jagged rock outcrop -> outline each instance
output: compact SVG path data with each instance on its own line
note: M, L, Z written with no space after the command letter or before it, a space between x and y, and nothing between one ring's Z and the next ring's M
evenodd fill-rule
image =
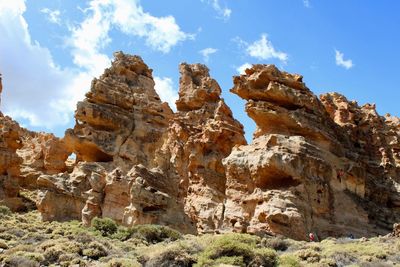
M85 101L79 102L75 113L76 123L74 128L66 132L66 142L76 154L78 161L95 162L106 162L117 161L127 169L135 164L145 164L151 166L155 150L161 145L160 140L168 125L168 120L172 116L172 112L167 103L162 103L154 88L154 82L152 78L152 70L147 67L139 56L128 56L120 52L116 52L111 68L106 69L104 74L98 79L94 79L90 90L86 95Z
M20 166L22 159L18 156L16 152L22 145L20 134L21 129L17 122L13 121L10 117L3 115L0 111L0 205L5 205L15 211L24 209L23 201L18 197L19 189L18 179L20 172ZM1 99L2 86L1 73L0 76L0 97Z
M385 124L385 119L379 116L368 106L363 110L353 105L354 111L350 109L348 100L341 106L343 97L338 95L322 96L322 102L304 85L301 76L280 72L274 65L255 65L244 74L234 78L234 86L231 91L247 100L246 111L258 126L251 145L237 147L224 161L227 178L227 199L224 222L224 228L247 232L257 232L270 231L298 239L305 239L308 232L315 232L321 237L346 235L350 233L361 236L387 233L393 224L400 216L398 205L399 190L394 186L397 170L390 173L378 167L386 162L387 146L383 151L380 147L372 148L372 141L388 138L397 144L398 126L394 127ZM348 123L355 112L360 121L372 121L366 132L361 125ZM357 140L365 141L366 147L359 147ZM370 136L362 138L363 133Z
M164 144L163 151L167 151L164 158L169 159L167 163L171 165L168 175L179 182L179 198L183 198L185 205L185 212L196 226L198 232L210 232L219 229L222 224L224 213L225 187L226 179L222 159L229 155L233 146L245 144L243 126L233 118L232 113L221 97L221 89L216 81L210 77L208 68L201 64L190 64L182 63L179 68L181 75L180 79L179 98L176 102L178 111L170 123L168 134L168 138Z
M317 97L307 87L300 76L280 71L273 65L254 65L242 75L234 77L234 86L231 91L247 101L245 110L258 126L251 144L246 144L242 125L233 118L232 112L221 97L221 89L216 81L210 77L207 67L200 64L180 64L179 96L176 114L161 100L155 90L151 71L140 57L117 52L111 66L98 79L94 79L85 100L77 104L75 127L66 131L66 138L60 139L50 134L28 132L0 113L0 202L18 209L18 186L40 189L37 205L44 220L63 220L78 219L88 226L94 217L109 217L126 226L150 223L168 225L186 233L200 233L234 231L241 232L282 234L295 239L306 239L310 231L320 238L352 234L357 237L391 233L393 224L400 221L400 119L389 115L379 117L373 104L361 106L337 93L330 93ZM72 152L77 156L74 163L66 159Z
M22 201L18 196L19 190L19 186L20 164L22 163L22 159L18 156L16 152L22 145L19 133L21 129L18 124L9 117L3 115L0 111L0 205L5 205L9 207L13 210L20 210L24 208L24 205Z
M43 175L39 177L38 183L42 189L38 206L45 220L82 219L85 224L90 224L91 219L96 216L109 217L125 225L149 223L167 224L185 232L191 233L213 231L218 229L222 223L225 195L225 171L221 160L230 154L232 147L236 145L245 144L243 126L232 117L232 113L221 97L221 89L215 80L210 77L206 66L198 64L191 65L185 64L180 65L180 97L177 103L178 111L175 115L167 104L161 102L155 90L150 70L139 57L117 53L111 67L99 79L95 79L85 101L79 103L75 116L77 120L75 128L66 132L66 143L77 156L77 163L73 172L56 175ZM58 212L60 204L64 209ZM56 202L57 197L63 200Z
M21 132L21 139L22 147L19 148L17 152L18 156L22 159L22 163L20 166L20 179L19 183L23 188L37 189L37 179L40 175L49 174L49 175L61 173L67 171L67 167L66 163L68 156L72 153L67 148L63 139L57 138L53 134L32 132L24 129Z
M85 223L90 224L91 219L96 216L108 216L122 223L125 208L129 206L130 187L133 181L128 174L131 168L141 163L150 169L156 166L154 162L155 152L162 144L162 136L167 131L169 117L173 114L167 103L162 103L154 88L154 82L152 78L152 70L147 67L140 57L126 55L121 52L117 52L110 68L106 69L104 74L98 79L94 79L90 90L86 95L86 99L78 103L75 115L76 123L74 129L67 130L65 138L66 146L76 154L76 160L77 164L71 174L62 174L58 176L44 176L39 178L39 183L48 185L43 191L38 206L45 219L51 219L53 215L54 205L62 205L62 201L56 204L52 200L61 195L69 204L71 210L69 218L81 219L81 215ZM57 218L62 218L64 214L60 214Z

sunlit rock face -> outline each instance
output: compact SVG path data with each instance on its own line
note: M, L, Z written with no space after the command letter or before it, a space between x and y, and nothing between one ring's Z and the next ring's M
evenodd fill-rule
M179 182L178 192L180 197L184 202L185 212L196 226L197 232L214 232L222 226L224 214L225 191L226 177L222 159L228 156L235 145L245 144L243 126L234 118L230 109L221 97L221 88L215 80L210 77L208 68L201 64L188 64L184 63L179 66L180 76L179 98L176 103L178 111L170 122L167 139L163 147L171 166L168 175Z
M247 101L246 111L258 126L251 144L234 148L232 152L224 161L227 179L226 190L227 197L224 220L224 228L245 232L262 232L269 231L304 240L309 232L317 233L321 237L346 235L350 233L360 236L364 236L388 233L395 222L400 220L399 185L400 181L397 152L399 133L399 119L390 117L380 117L371 104L360 107L354 102L347 101L345 97L336 93L323 95L319 99L303 84L301 76L282 72L272 65L255 65L243 75L234 77L234 86L231 91Z
M205 65L184 63L180 64L179 98L176 103L177 112L173 112L167 103L162 102L154 88L153 72L140 57L117 52L111 66L98 78L94 79L85 99L77 104L75 127L66 131L65 138L58 138L51 134L31 132L22 128L10 118L0 114L0 204L5 204L18 211L25 207L18 193L21 187L38 190L37 206L44 220L66 220L77 219L89 226L93 217L108 217L126 226L149 223L167 225L185 233L240 232L263 234L282 234L295 239L306 239L310 231L320 237L349 235L370 236L392 232L392 224L400 221L400 119L388 115L383 117L378 115L373 104L361 106L337 93L330 93L317 97L307 88L300 75L283 72L272 65L254 65L246 70L244 75L234 77L232 92L247 101L245 110L257 126L252 142L248 145L244 138L243 126L236 120L221 96L222 90Z

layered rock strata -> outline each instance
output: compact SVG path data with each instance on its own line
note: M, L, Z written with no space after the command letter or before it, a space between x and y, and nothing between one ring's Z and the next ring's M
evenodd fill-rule
M13 120L9 117L4 115L0 111L0 205L8 206L12 211L21 211L26 209L23 199L19 195L20 188L19 184L20 180L20 166L23 161L21 157L18 157L17 150L22 147L22 136L23 130L18 123ZM1 73L0 76L0 99L3 87L2 86Z
M233 118L232 112L221 97L221 89L216 81L210 77L208 68L200 64L188 64L184 63L179 66L180 76L179 98L176 102L178 111L170 122L167 139L161 152L168 161L165 165L170 164L167 176L179 181L179 198L185 202L185 212L196 226L198 232L213 232L221 227L224 214L225 188L226 179L224 166L222 164L222 159L229 155L233 146L245 144L243 126Z
M24 205L21 198L19 198L19 188L20 166L22 160L16 153L17 149L21 148L22 144L20 136L20 131L21 129L18 124L9 117L3 115L0 111L0 205L5 205L15 211L24 209Z
M367 105L361 108L337 94L322 95L322 102L303 84L301 76L280 72L274 65L255 65L244 74L234 78L234 86L231 91L248 101L245 109L258 126L251 145L236 147L224 161L227 179L227 201L225 209L224 228L245 232L269 232L278 233L297 239L304 239L310 231L321 237L346 235L352 233L357 236L362 236L387 233L395 221L400 219L398 172L393 151L398 146L399 126L398 122L378 116L372 106Z
M150 223L168 225L186 233L199 233L232 231L265 234L281 234L297 239L305 239L311 231L320 238L352 234L357 237L391 233L393 223L400 221L400 119L389 115L379 117L373 104L361 106L337 93L330 93L317 97L306 87L301 76L279 71L274 65L254 65L242 75L234 77L234 86L231 91L247 101L245 110L258 126L251 144L246 144L242 125L233 118L232 112L221 97L221 89L216 81L210 77L207 67L200 64L181 64L177 112L173 113L168 104L161 101L155 90L151 71L140 57L117 52L111 66L98 79L94 79L84 101L78 103L75 115L76 123L75 128L67 130L65 138L59 139L50 134L28 132L6 116L0 115L0 201L18 210L21 205L18 195L19 186L40 190L37 206L44 220L63 220L78 219L89 225L94 217L109 217L126 226ZM77 156L74 162L66 159L72 152Z

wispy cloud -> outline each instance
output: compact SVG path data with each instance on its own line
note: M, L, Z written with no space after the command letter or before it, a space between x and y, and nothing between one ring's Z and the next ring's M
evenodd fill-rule
M276 50L270 40L268 40L267 34L262 34L260 39L252 43L247 46L246 51L250 56L258 59L261 60L277 59L283 62L284 63L286 63L288 59L288 55L286 53L279 51Z
M246 63L243 64L236 69L239 74L245 74L245 70L252 67L252 64L246 62Z
M209 4L210 4L217 13L219 18L221 18L225 20L228 20L230 17L232 13L232 10L229 8L225 6L226 7L222 7L219 1L220 0L202 0L200 1L205 2Z
M210 55L215 53L219 50L214 48L209 47L199 51L199 53L203 56L203 60L206 62L210 61L209 60Z
M48 8L44 8L40 10L40 12L47 15L47 20L51 22L52 23L56 24L61 25L61 21L60 16L61 14L59 10L52 10Z
M306 8L310 8L311 6L310 0L303 0L303 4Z
M186 40L193 39L194 35L183 32L173 16L157 17L144 11L139 0L109 0L105 1L93 0L88 3L88 8L83 9L84 19L79 23L75 23L73 27L68 28L70 36L67 42L67 46L70 50L74 65L69 68L63 68L57 65L48 49L31 38L29 31L29 26L23 15L26 9L25 0L15 0L11 1L0 1L0 35L3 39L0 43L0 71L3 75L3 84L2 111L16 119L21 119L29 126L45 127L51 130L58 126L65 125L70 121L76 106L76 102L83 99L85 93L90 87L90 82L94 77L99 76L110 63L110 59L103 50L112 42L109 32L114 29L127 35L142 39L147 46L156 51L167 53L176 45ZM165 101L173 103L175 97L172 82L169 78L156 78L156 85L161 96ZM42 10L42 13L49 15L49 19L57 20L60 16L52 10ZM17 62L15 58L25 59Z
M350 68L354 67L354 65L351 59L344 60L344 54L341 52L335 49L335 55L336 65L343 67L346 69L350 69Z
M178 94L176 89L174 89L173 82L171 78L167 77L154 77L155 85L155 89L159 95L162 101L164 101L168 103L171 108L175 111L176 111L176 105L175 103L178 98Z

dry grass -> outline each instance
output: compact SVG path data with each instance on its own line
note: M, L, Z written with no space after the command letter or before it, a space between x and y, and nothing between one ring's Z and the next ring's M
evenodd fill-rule
M400 239L385 237L366 239L328 239L318 243L311 243L275 237L263 238L251 235L241 234L208 235L196 236L189 235L183 236L177 232L164 226L146 225L129 228L114 225L113 221L108 221L100 226L103 232L98 229L84 227L79 221L61 222L42 222L40 215L36 210L25 213L12 213L7 209L0 206L0 266L108 266L112 267L161 266L277 266L288 267L311 266L400 266Z

